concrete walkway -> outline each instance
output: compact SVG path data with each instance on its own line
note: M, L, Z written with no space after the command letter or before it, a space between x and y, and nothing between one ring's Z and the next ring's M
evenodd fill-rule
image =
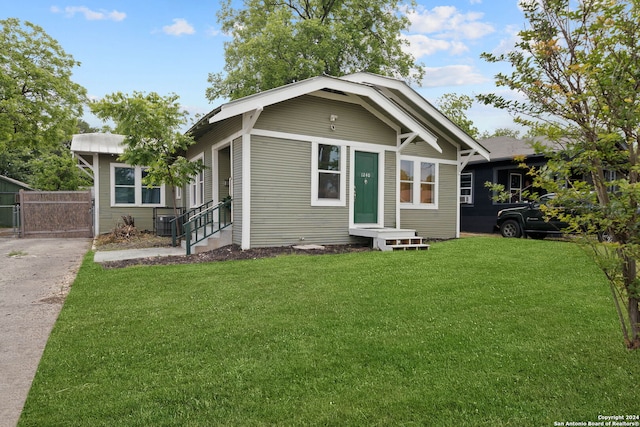
M18 421L50 333L57 318L69 289L75 278L84 256L91 247L91 239L22 239L10 237L0 237L0 427L14 427Z
M130 249L126 250L104 251L96 251L94 255L94 261L98 263L113 261L162 256L168 256L185 255L185 249L178 247L160 247L156 248Z

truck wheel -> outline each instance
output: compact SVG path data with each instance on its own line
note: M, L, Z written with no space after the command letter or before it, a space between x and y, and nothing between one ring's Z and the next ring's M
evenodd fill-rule
M520 238L522 235L522 231L520 226L517 221L513 220L507 220L500 226L501 236L508 238Z

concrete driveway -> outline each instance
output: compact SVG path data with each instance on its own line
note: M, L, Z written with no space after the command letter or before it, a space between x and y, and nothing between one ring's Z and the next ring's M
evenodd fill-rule
M91 239L21 239L10 237L0 237L0 427L14 427L17 423L48 338L69 289L75 277L84 256L91 246Z

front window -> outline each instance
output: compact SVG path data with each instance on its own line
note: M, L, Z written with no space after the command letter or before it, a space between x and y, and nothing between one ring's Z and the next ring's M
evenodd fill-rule
M148 186L144 183L144 179L147 175L147 169L139 166L132 166L121 164L112 164L111 171L111 180L112 184L111 203L114 206L163 206L165 202L164 199L164 186Z
M197 175L193 177L189 187L190 199L190 207L197 207L203 204L204 202L205 183L204 170L201 170ZM190 161L194 162L204 162L204 155L202 154Z
M403 158L400 162L400 203L408 207L428 208L437 206L437 186L438 164L434 162L425 161L424 159L414 158Z
M312 148L313 155L312 160L312 205L345 206L345 187L346 187L342 146L325 144L313 143Z

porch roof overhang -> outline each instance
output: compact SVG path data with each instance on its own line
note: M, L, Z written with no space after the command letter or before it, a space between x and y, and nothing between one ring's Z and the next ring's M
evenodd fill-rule
M74 153L108 154L113 154L118 155L124 152L123 142L126 136L117 134L97 133L73 134L70 150Z
M438 137L426 125L395 101L389 97L375 85L324 75L283 86L233 101L219 107L207 120L211 124L255 110L260 110L268 106L300 96L324 90L336 91L358 96L374 104L377 108L382 110L400 124L436 150L441 153L442 149L438 142ZM407 85L407 89L411 90Z

